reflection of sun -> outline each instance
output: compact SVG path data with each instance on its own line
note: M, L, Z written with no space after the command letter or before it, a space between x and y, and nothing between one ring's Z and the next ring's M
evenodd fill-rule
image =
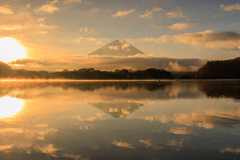
M7 96L5 97L0 98L0 118L9 118L14 116L19 112L21 111L23 106L24 106L24 101L16 98L8 97Z
M12 61L18 60L19 59L26 58L25 48L18 43L14 38L5 37L5 38L0 39L0 61L7 62L5 63Z

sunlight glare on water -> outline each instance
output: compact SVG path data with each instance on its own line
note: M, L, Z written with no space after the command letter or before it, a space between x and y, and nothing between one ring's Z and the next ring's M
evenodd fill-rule
M8 96L0 98L0 105L1 103L0 110L0 118L10 118L14 116L21 111L23 106L24 106L24 101L20 99L9 97Z

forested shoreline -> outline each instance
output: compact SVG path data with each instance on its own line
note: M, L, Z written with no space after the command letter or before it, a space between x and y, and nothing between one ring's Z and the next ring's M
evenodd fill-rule
M197 71L174 71L170 72L162 69L151 68L144 70L138 70L134 71L130 69L117 69L114 71L104 71L96 70L93 68L84 68L76 70L71 71L67 69L60 71L51 72L45 71L31 71L23 69L16 70L12 69L9 65L0 61L0 78L5 79L64 79L90 79L94 80L113 79L240 79L240 57L228 60L218 61L220 60L214 61L209 61L202 67Z
M21 79L19 78L34 79L97 79L149 79L173 79L172 73L164 70L163 70L152 68L151 68L144 70L138 70L134 71L126 69L117 69L114 71L104 71L96 70L93 68L84 68L76 70L70 71L66 69L62 71L51 72L45 71L30 71L22 69L18 70L14 70L9 66L1 61L0 66L0 77L3 78L14 78Z
M202 67L198 70L195 76L198 79L240 79L240 57L237 58L228 60L223 60L209 61Z

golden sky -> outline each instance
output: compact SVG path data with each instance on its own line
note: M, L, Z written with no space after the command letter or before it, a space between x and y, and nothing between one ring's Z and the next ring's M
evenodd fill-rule
M148 67L148 58L157 59L155 63L160 63L159 59L169 59L160 65L154 65L149 67L159 67L165 69L186 70L195 70L208 60L236 58L239 54L240 45L240 36L239 32L240 26L239 20L240 6L238 0L232 0L227 2L223 0L200 1L194 0L133 0L129 1L125 0L120 1L114 0L49 0L51 1L41 0L36 1L30 0L1 0L0 5L0 61L8 62L23 58L27 58L28 62L20 63L16 62L12 63L12 67L36 70L59 70L68 67L68 69L75 69L94 66L98 69L103 69L110 70L114 66L105 66L106 60L111 62L112 57L100 56L86 56L90 53L115 40L125 40L149 56L141 57L126 57L123 59L115 57L118 61L124 61L113 68L123 68L142 69ZM190 59L193 64L187 65L179 59ZM21 49L16 47L16 43L25 47L24 56ZM12 39L13 43L6 44L6 40ZM51 67L50 63L55 63L56 67ZM12 50L12 48L17 48L17 52ZM140 59L142 66L138 63L138 59ZM195 59L200 59L197 63ZM154 60L150 60L152 65Z

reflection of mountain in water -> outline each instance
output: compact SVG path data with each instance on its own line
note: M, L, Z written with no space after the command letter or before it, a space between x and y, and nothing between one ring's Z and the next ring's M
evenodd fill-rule
M240 99L240 81L202 81L198 83L199 87L199 89L205 93L208 97L217 98L223 98L221 97L229 98Z
M44 81L42 82L0 82L0 97L8 95L19 98L28 98L31 93L36 89L40 89L42 94L40 96L49 96L49 91L46 90L51 90L52 94L57 95L55 92L55 89L69 90L74 90L86 93L92 95L92 94L96 95L100 94L100 97L103 97L109 101L111 99L124 99L124 101L131 100L137 101L154 100L182 99L196 99L200 98L204 96L204 94L210 97L220 98L221 97L240 99L240 81L160 81L162 82L154 81L87 81L65 82L48 82ZM17 90L21 92L11 92ZM73 95L77 95L76 94L72 92ZM42 92L43 90L47 92Z
M92 103L93 106L97 108L102 110L107 113L113 116L118 118L121 117L125 117L132 113L133 111L137 109L141 106L143 106L143 104L139 103L120 102L113 102L109 103Z

